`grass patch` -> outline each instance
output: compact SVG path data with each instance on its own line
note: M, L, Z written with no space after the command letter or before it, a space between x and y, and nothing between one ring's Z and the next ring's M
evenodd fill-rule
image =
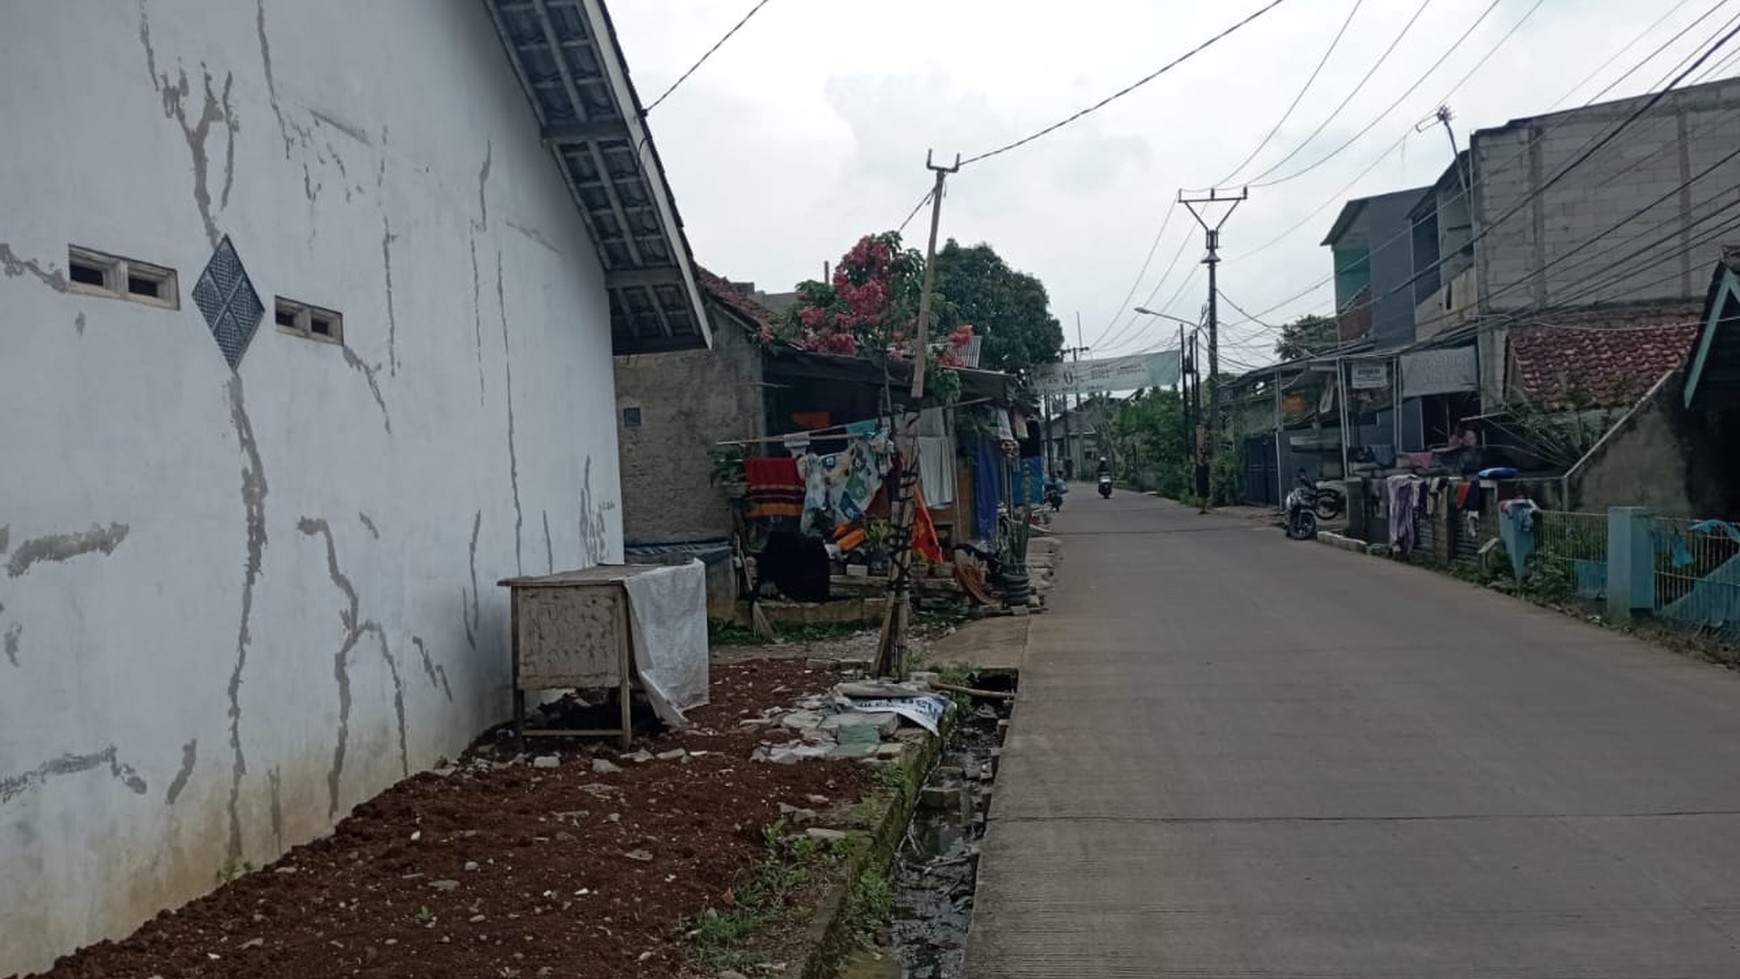
M764 859L738 881L731 890L727 909L711 908L692 924L687 934L696 960L712 970L742 970L760 960L753 945L764 929L800 909L802 894L812 881L816 868L845 860L853 851L853 838L829 845L809 836L787 837L782 819L762 828Z

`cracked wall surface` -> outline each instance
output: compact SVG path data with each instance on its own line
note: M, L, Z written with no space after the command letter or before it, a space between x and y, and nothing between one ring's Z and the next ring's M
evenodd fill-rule
M124 0L117 4L29 4L4 15L32 36L81 38L114 58L67 59L50 44L18 46L0 68L0 83L32 97L0 101L0 132L61 131L65 140L8 142L0 177L29 187L0 230L0 297L8 311L0 383L0 858L0 975L38 970L73 947L125 934L160 910L200 896L224 864L266 864L402 777L458 753L508 712L507 599L498 579L622 559L607 299L594 250L482 6L415 1L269 0L217 6L198 0ZM226 363L191 295L217 241L228 236L267 312L237 368ZM174 268L181 284L179 309L70 292L65 269L70 245ZM342 345L289 335L271 322L274 295L342 312ZM103 124L66 129L65 118L95 112Z

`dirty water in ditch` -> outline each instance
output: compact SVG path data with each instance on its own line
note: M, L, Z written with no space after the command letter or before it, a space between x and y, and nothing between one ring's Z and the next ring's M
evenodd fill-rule
M889 872L891 917L875 936L875 945L857 948L842 971L842 979L963 979L965 943L972 916L980 841L984 834L1000 746L1007 726L1010 701L969 700L939 758L923 783L914 816ZM1013 693L1014 675L980 675L971 682L976 689Z

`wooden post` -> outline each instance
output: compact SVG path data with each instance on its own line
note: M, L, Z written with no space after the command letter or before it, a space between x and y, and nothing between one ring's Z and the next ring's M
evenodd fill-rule
M893 506L893 565L875 665L876 676L895 676L902 672L910 610L912 548L915 517L915 491L918 481L917 426L924 390L935 275L936 249L946 177L959 170L960 158L950 167L936 166L927 152L926 167L934 173L931 217L915 340L913 377L910 392L912 407L904 419L905 431L900 441L904 463Z

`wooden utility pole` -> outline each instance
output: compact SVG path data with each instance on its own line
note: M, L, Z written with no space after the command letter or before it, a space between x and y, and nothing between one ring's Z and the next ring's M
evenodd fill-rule
M913 356L913 377L910 391L911 405L905 419L905 432L900 444L902 465L893 508L893 567L874 671L877 676L897 676L903 672L911 602L911 571L917 488L920 479L917 446L917 428L924 394L926 367L929 351L929 329L934 289L937 242L946 177L960 168L959 155L952 167L935 165L927 152L926 167L934 173L931 216Z

